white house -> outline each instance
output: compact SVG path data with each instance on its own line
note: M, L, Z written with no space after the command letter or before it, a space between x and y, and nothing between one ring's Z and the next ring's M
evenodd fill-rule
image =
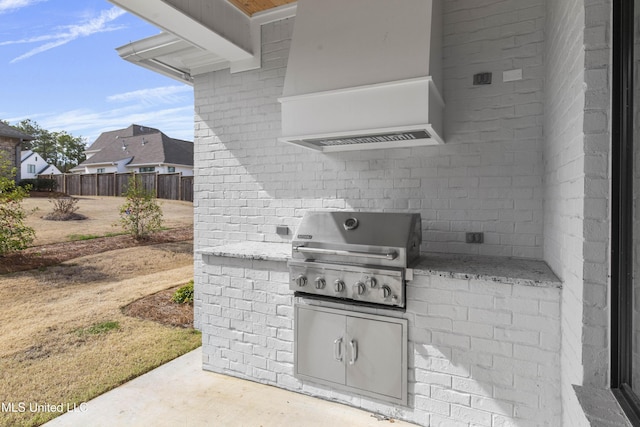
M640 234L637 175L640 87L636 46L640 45L640 11L624 0L323 0L263 2L248 0L109 0L165 30L163 34L118 48L122 58L193 86L195 94L195 324L203 333L203 368L355 406L426 426L537 426L640 425L640 331L637 320ZM292 233L308 210L395 211L421 214L422 257L406 290L407 310L394 311L294 296L288 266ZM325 306L360 315L372 314L408 323L407 401L393 404L369 394L296 375L296 309ZM480 243L466 242L466 232L484 232Z
M184 176L193 176L193 142L170 138L157 129L133 124L126 128L102 133L90 147L85 152L87 159L71 170L72 173L90 174L101 173L123 173L134 172L139 173L150 172L163 174L174 173L180 173Z
M33 179L38 177L38 175L54 175L61 174L61 171L54 165L50 164L37 153L30 150L23 150L21 153L21 179Z

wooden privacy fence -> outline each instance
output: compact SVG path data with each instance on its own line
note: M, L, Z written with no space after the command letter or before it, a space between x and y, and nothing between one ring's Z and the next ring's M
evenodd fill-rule
M103 173L101 174L73 174L39 175L39 178L54 179L57 184L57 190L70 195L87 196L121 196L125 193L129 180L133 173ZM143 186L148 190L154 192L157 198L174 200L193 201L193 176L183 176L179 173L171 174L143 173L134 174L141 178Z

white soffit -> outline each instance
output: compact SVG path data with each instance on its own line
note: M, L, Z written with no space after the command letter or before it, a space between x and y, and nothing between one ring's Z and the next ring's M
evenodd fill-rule
M109 1L164 30L161 34L130 43L117 49L120 56L126 60L177 80L191 84L192 76L222 69L229 68L232 73L259 68L261 53L261 25L295 16L296 10L296 2L255 14L251 18L245 17L249 22L250 39L253 52L249 52L226 39L214 29L205 26L161 0L109 0Z
M116 49L121 58L135 64L188 84L192 85L192 76L229 67L229 63L226 59L195 46L172 34L164 32L158 35L130 43Z
M220 35L161 0L109 0L114 4L148 21L154 25L176 35L182 39L209 52L214 52L230 61L249 60L253 55Z

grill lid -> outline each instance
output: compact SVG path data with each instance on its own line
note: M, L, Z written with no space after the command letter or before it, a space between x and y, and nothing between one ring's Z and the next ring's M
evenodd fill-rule
M421 231L421 214L413 213L361 212L337 211L309 211L303 217L292 242L292 257L296 259L312 259L324 261L401 267L405 268L420 257Z

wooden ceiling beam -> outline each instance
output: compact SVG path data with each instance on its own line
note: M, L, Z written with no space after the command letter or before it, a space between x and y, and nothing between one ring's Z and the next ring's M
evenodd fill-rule
M295 2L297 0L229 0L229 2L249 16L251 16L256 13L260 12L280 6L291 3Z

